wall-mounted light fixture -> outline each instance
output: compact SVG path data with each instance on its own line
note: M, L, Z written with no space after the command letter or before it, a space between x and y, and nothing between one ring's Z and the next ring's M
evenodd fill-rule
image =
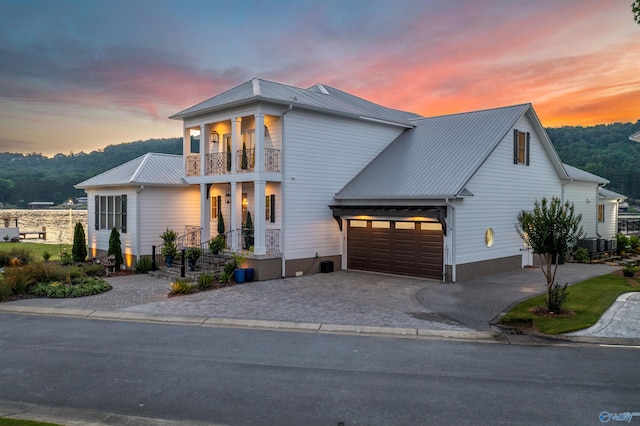
M226 204L230 204L231 199L230 188L230 184L228 184L228 188L225 194L225 200Z
M246 208L248 205L248 201L246 196L244 197L243 197L242 201L242 205Z
M214 131L210 133L210 142L213 143L218 143L219 141L219 134L215 131Z

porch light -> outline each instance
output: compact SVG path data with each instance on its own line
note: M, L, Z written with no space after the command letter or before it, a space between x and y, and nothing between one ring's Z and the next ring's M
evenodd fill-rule
M246 208L248 204L248 201L246 197L243 197L242 201L242 205Z
M218 143L219 141L219 134L215 131L214 131L210 133L210 142L213 143Z
M231 198L230 189L230 185L229 185L227 190L225 194L225 200L226 204L230 204Z

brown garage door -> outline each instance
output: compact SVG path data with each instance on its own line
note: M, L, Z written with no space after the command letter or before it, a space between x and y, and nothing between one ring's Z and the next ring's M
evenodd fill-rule
M440 223L372 220L349 220L347 235L347 268L403 275L424 277L438 279L442 279L443 251L443 238L442 229Z

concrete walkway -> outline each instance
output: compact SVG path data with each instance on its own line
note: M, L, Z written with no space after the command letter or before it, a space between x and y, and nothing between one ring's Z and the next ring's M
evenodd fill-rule
M322 332L339 332L488 339L498 335L491 323L511 306L524 299L544 292L544 276L539 269L530 268L461 283L445 284L429 280L349 271L249 283L185 296L166 298L170 281L146 275L134 275L108 278L114 290L95 296L73 299L29 299L0 304L0 312L17 312L54 315L67 315L106 319L120 319L216 326L236 326L302 330ZM633 296L614 306L603 317L603 322L593 336L638 338L639 311L638 298ZM559 267L557 281L573 283L613 271L614 267L605 265L566 264Z

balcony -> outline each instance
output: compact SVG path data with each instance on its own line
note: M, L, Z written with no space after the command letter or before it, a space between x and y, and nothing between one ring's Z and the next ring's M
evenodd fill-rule
M231 173L231 154L226 151L207 154L205 157L206 175L223 175ZM246 150L240 150L236 152L236 173L249 173L255 171L255 149L248 149ZM280 149L266 148L264 151L264 172L280 172ZM200 176L200 155L191 155L187 157L187 163L186 170L187 176Z

